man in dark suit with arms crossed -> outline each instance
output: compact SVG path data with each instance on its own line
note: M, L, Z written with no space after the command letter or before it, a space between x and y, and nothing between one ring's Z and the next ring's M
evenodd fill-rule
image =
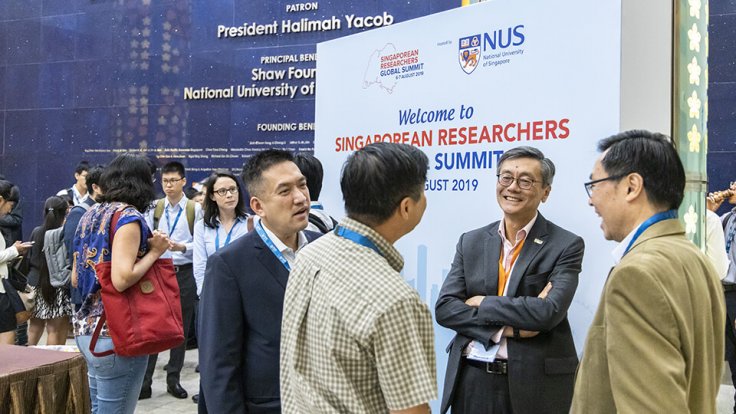
M250 207L260 218L254 230L213 254L208 260L203 287L198 331L201 391L199 401L200 412L220 413L281 413L279 386L279 355L283 299L290 270L298 251L321 234L302 231L307 227L310 201L306 180L294 162L291 153L279 150L267 150L253 156L244 167L242 177L251 196Z
M450 346L441 410L443 414L451 404L453 414L472 413L566 413L570 406L574 383L574 375L578 360L566 313L577 287L584 247L583 239L549 222L537 211L540 204L548 199L555 170L554 164L537 149L530 147L518 147L505 152L498 162L497 201L504 213L502 220L464 234L460 238L450 272L443 285L436 307L436 317L439 324L458 332Z

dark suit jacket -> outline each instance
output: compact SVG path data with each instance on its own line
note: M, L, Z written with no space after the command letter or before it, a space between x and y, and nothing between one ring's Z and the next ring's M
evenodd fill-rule
M515 413L568 413L574 386L574 375L578 361L566 312L576 291L585 243L581 238L549 222L540 213L527 237L510 277L506 296L497 297L498 277L498 263L503 243L498 233L499 222L463 234L460 238L450 272L443 285L436 306L436 317L439 324L458 332L451 344L440 412L445 413L451 403L457 382L463 349L474 339L488 346L492 343L491 337L502 325L540 332L536 337L525 339L508 338L509 370L508 374L511 402ZM464 300L477 295L486 295L479 308L467 306ZM554 286L546 299L536 298L549 281ZM477 398L487 398L485 394Z
M279 369L280 330L284 295L288 277L288 271L264 243L257 233L253 231L238 239L208 258L200 305L198 325L198 337L201 391L200 404L206 404L206 411L210 413L280 412ZM306 236L310 242L322 234L306 231Z

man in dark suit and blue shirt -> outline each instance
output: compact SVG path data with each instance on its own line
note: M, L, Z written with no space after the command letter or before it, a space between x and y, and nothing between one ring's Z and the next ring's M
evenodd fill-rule
M538 211L539 204L548 199L555 170L554 164L537 149L530 147L517 147L504 153L498 164L497 201L503 212L502 220L464 234L460 238L451 269L443 285L436 306L436 317L439 324L457 332L450 346L441 410L443 414L451 404L453 414L472 413L565 413L569 411L574 385L574 376L578 361L567 313L577 287L584 248L583 239L546 220Z
M253 231L210 256L206 269L202 297L198 330L201 392L199 402L200 412L219 413L281 413L279 385L279 358L282 310L285 290L290 270L299 250L321 234L304 230L308 223L310 199L306 180L295 163L291 154L280 150L266 150L253 156L244 167L242 177L251 197L250 206L260 218Z

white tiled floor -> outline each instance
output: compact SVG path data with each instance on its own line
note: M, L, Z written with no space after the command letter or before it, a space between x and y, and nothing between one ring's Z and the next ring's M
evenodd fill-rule
M177 399L167 393L166 388L164 365L168 360L168 353L164 353L159 356L153 382L152 392L152 398L140 401L136 409L136 413L162 414L179 413L197 413L197 405L192 402L191 395L198 393L199 387L199 374L194 371L198 361L197 349L186 351L185 363L181 375L181 386L188 391L189 396L185 399ZM731 382L729 369L726 363L720 390L717 399L717 414L728 414L733 413L734 397L735 390ZM75 341L69 340L66 344L73 345ZM42 338L41 343L45 343L45 338Z
M185 399L177 399L166 392L166 374L163 368L164 364L168 361L168 352L160 354L157 361L157 365L153 380L152 393L152 398L140 401L137 406L136 413L164 414L177 413L197 413L197 405L192 402L191 396L199 392L199 374L194 371L198 361L197 349L186 351L184 367L182 369L180 382L183 388L188 392L189 396Z

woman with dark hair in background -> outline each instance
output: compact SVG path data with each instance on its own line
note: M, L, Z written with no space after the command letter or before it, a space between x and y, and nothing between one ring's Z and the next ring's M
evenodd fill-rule
M221 248L225 247L231 242L245 234L250 230L248 224L248 217L246 213L246 206L240 184L236 178L231 172L223 170L216 170L207 180L204 186L204 219L196 223L194 227L193 272L197 286L197 294L201 295L205 270L208 257Z
M42 225L35 228L31 235L32 246L29 257L30 262L29 283L35 286L36 296L35 306L28 326L28 345L37 345L46 327L47 331L47 345L65 345L69 326L69 317L72 312L69 290L67 286L55 288L51 284L48 267L43 249L44 245L44 236L46 231L56 229L62 226L69 206L66 200L58 196L51 196L44 203L44 221Z
M197 295L201 296L207 260L209 256L238 238L246 234L253 223L249 226L244 197L240 183L231 172L224 170L216 170L205 180L203 187L203 197L204 219L194 224L193 272L197 288ZM199 393L192 397L196 404L199 398Z
M122 292L136 284L170 245L166 235L157 231L151 232L142 213L148 209L155 196L152 175L152 163L143 157L123 152L111 162L101 176L100 183L103 193L98 204L91 207L80 220L73 243L74 257L72 283L80 289L83 300L81 307L73 317L75 339L80 350L87 362L93 413L133 413L137 402L149 356L126 357L114 354L103 357L95 357L90 351L91 337L104 310L100 288L95 269L95 263L111 261L111 282L115 289ZM106 327L103 327L95 351L100 352L115 349ZM116 211L119 215L116 228L111 230L111 221ZM111 244L111 233L115 234Z
M12 288L7 281L8 273L8 263L26 251L31 246L31 242L25 242L17 241L11 246L6 248L5 238L0 236L0 279L3 281L0 284L0 344L9 344L11 345L15 343L15 332L17 324L15 314L16 313L10 301L7 290ZM19 200L19 192L18 187L5 180L0 180L0 217L7 215Z

